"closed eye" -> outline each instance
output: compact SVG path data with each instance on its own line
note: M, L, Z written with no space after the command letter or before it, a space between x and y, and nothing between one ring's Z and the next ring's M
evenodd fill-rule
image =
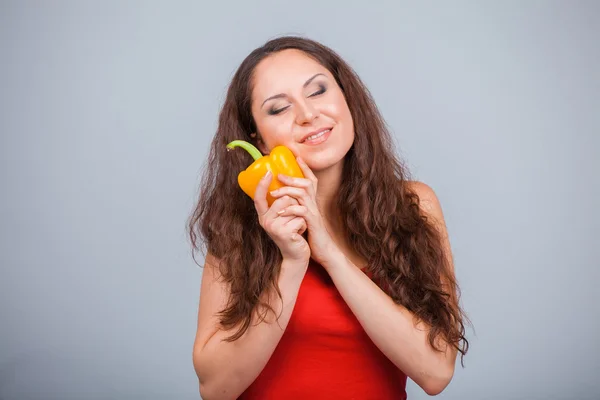
M288 108L290 107L288 106L278 109L270 109L268 112L269 115L275 115L279 114Z
M319 85L320 89L317 91L311 94L309 97L312 97L325 93L326 89L327 88L323 85Z
M309 95L308 97L314 97L322 94L326 92L327 89L325 85L321 84L319 86L319 90ZM271 108L268 112L269 115L277 115L281 113L291 106L287 106L282 108L276 109Z

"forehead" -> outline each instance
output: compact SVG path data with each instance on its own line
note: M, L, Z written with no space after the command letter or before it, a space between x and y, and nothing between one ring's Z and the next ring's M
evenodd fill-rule
M271 55L262 60L256 67L253 76L253 97L267 96L283 92L289 89L301 88L304 83L310 78L317 73L322 73L329 77L331 76L328 70L315 60L301 51L293 49L287 49Z

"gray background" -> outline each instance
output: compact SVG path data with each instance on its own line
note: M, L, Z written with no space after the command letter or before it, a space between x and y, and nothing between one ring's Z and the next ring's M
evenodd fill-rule
M464 370L458 366L453 380L440 399L600 399L600 314L595 288L600 280L598 147L600 123L600 2L590 1L385 2L309 1L298 3L261 1L228 3L123 1L4 1L0 3L1 180L0 303L0 399L198 399L197 382L191 361L201 269L192 261L184 225L196 198L199 176L229 79L245 55L268 39L287 32L306 35L333 47L355 68L372 91L414 175L436 189L446 215L465 307L476 328L468 331L472 346ZM408 398L423 399L428 397L411 381Z

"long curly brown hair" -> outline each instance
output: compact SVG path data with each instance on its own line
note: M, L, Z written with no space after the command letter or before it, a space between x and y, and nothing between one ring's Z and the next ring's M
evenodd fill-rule
M368 263L368 271L392 299L414 313L416 318L431 326L428 338L432 347L442 351L437 338L445 340L461 352L461 364L469 346L465 333L466 317L459 305L459 290L449 260L444 253L440 235L435 227L420 210L419 197L409 186L409 173L402 162L396 158L392 139L370 93L350 66L330 48L307 38L287 36L274 39L251 52L243 61L233 77L224 102L202 180L198 202L188 222L189 233L194 251L202 248L220 260L219 273L231 291L228 303L219 315L223 329L238 328L228 340L233 341L242 336L257 315L262 320L273 308L262 300L264 292L272 290L280 296L277 281L282 257L278 248L259 224L252 199L242 193L237 183L237 175L253 161L247 152L227 151L226 144L233 140L241 139L256 143L256 139L252 133L257 131L251 112L251 98L253 71L259 62L274 53L287 49L300 50L316 60L331 72L344 94L354 122L355 140L345 158L342 181L337 201L349 243Z

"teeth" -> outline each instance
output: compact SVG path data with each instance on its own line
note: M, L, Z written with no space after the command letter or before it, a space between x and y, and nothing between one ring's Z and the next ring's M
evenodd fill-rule
M330 129L328 129L316 134L311 136L306 139L305 140L305 141L309 140L313 140L322 136L326 133L329 132Z

